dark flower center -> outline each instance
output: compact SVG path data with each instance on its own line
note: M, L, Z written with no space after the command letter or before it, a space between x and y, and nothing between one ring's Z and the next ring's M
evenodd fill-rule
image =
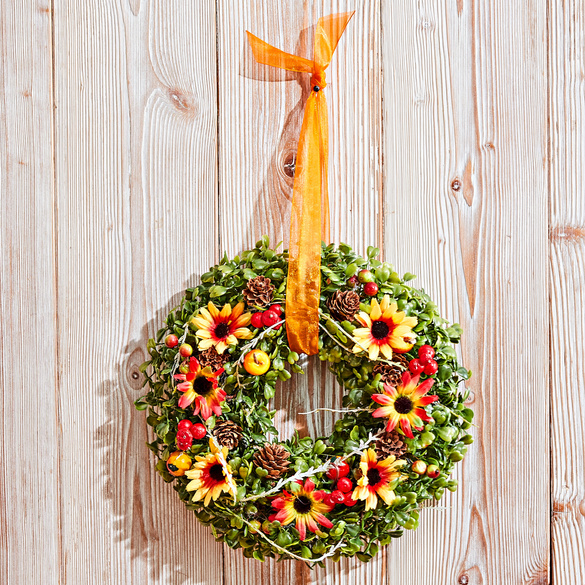
M212 479L217 482L222 482L225 478L224 479L223 469L221 464L216 464L212 466L211 466L209 470L209 474Z
M312 504L311 500L305 496L297 496L294 501L293 506L296 512L302 514L308 513L311 510Z
M230 327L227 323L223 322L218 324L215 328L215 335L220 339L222 339L228 336L230 332Z
M370 486L374 486L378 484L381 480L381 476L379 470L376 468L373 468L369 469L366 475L367 475L368 482Z
M389 326L383 321L374 321L372 325L371 331L374 338L379 340L385 338L388 334L390 330Z
M196 393L202 396L205 396L211 392L213 388L213 384L210 380L203 376L196 378L193 382L193 388Z
M413 408L413 404L411 399L406 396L399 396L394 403L394 407L396 411L400 414L407 414L411 412Z

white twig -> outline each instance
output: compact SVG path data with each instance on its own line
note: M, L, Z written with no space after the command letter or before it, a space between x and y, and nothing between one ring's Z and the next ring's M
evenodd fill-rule
M280 491L287 483L298 481L316 474L325 472L336 465L337 461L332 459L317 467L311 467L305 472L298 472L291 476L280 480L274 487L269 490L259 494L255 494L241 500L241 502L254 501ZM369 433L368 439L360 441L358 447L349 453L339 458L339 460L343 461L357 454L361 454L370 444L383 434L384 429L375 434Z
M368 408L348 409L340 409L322 408L318 408L311 411L305 412L300 412L297 414L303 415L307 415L312 414L316 412L323 411L342 413L349 413L367 411L371 411L373 410Z
M175 380L174 376L177 369L181 360L181 355L179 350L175 356L173 366L171 373L171 377L173 384L173 389L175 386ZM189 327L186 323L184 333L179 340L179 346L184 343L189 331Z
M337 543L326 553L316 558L307 559L293 553L280 546L275 542L263 533L261 529L255 528L252 524L242 517L236 514L232 514L250 527L259 535L269 543L270 543L272 547L276 549L283 554L298 560L315 563L319 562L333 555L344 543L343 539Z

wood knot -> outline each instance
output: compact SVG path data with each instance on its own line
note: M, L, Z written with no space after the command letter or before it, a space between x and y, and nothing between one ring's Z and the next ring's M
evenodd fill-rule
M456 192L460 190L462 186L462 184L459 178L455 178L452 182L451 185L451 189Z
M458 583L461 585L467 585L469 582L469 578L467 574L463 574L459 576Z
M285 175L291 178L293 178L295 174L296 158L296 153L289 153L285 158L283 165Z
M179 89L169 89L168 92L169 97L176 109L183 113L191 115L196 115L197 109L193 97Z

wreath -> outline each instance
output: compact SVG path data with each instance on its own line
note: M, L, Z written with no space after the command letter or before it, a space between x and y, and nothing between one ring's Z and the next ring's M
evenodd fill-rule
M201 285L188 289L179 306L168 315L165 325L148 344L150 359L141 366L148 392L134 403L139 410L148 410L146 421L154 430L154 440L147 444L158 460L156 468L165 481L171 482L179 497L203 524L210 526L216 539L260 561L270 557L301 559L312 565L354 555L366 562L384 545L417 526L422 501L441 498L445 489L456 491L457 481L449 478L455 463L463 458L473 437L468 433L474 413L464 404L469 392L462 383L472 374L459 364L453 344L460 341L461 326L446 323L426 293L407 284L415 275L399 276L391 264L377 260L379 250L371 247L363 259L346 244L322 246L319 312L319 359L327 362L344 392L343 408L330 436L317 438L295 436L279 441L270 404L278 384L301 372L298 353L290 349L284 325L289 254L271 249L266 236L254 248L230 260L226 256L201 278Z

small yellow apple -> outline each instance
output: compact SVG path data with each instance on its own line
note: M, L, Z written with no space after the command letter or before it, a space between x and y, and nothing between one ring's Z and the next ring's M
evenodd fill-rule
M270 358L264 351L256 349L246 354L244 361L244 367L249 374L257 376L266 373L270 366Z

